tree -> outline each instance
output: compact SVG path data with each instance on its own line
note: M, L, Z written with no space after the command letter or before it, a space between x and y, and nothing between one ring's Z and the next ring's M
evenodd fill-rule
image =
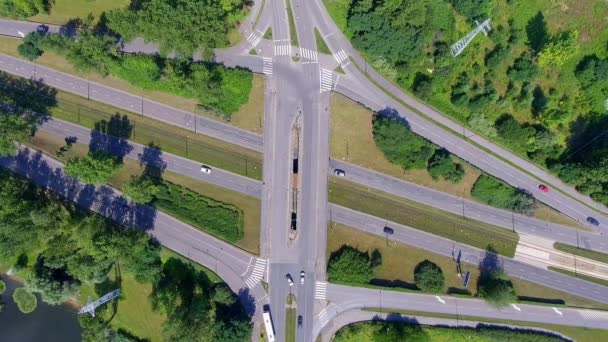
M374 268L374 269L378 267L382 264L382 255L380 251L377 248L373 250L371 254L371 260L370 260L372 268Z
M579 49L578 38L579 33L576 29L571 31L563 32L552 39L543 49L539 54L538 62L540 66L544 66L553 65L560 66L564 64L566 60L576 55Z
M44 53L43 49L41 49L41 44L43 39L42 35L37 32L32 32L25 36L21 43L18 47L18 53L25 58L31 61L36 59Z
M213 287L213 295L212 299L217 303L225 305L231 305L236 302L236 298L234 294L230 288L224 283L220 283Z
M104 75L108 75L108 64L117 56L116 45L116 39L110 36L101 36L89 31L83 31L78 36L74 43L70 44L70 48L67 52L66 57L78 70L89 71L94 70Z
M46 0L0 0L0 16L13 18L18 19L24 19L35 15L41 12L49 13L48 12L51 6L51 2Z
M75 157L66 162L65 169L66 174L79 179L88 184L102 184L117 173L123 164L117 157L101 151L97 151L93 152L89 152L85 157Z
M453 161L449 153L446 150L442 149L436 151L432 158L429 160L427 168L429 173L435 181L439 179L439 178L443 178L453 183L457 183L461 181L464 177L464 170L460 164Z
M59 305L63 303L67 300L77 295L79 286L79 283L65 272L65 270L46 268L42 263L38 263L34 268L33 272L29 276L25 287L32 293L39 293L43 302L52 305Z
M452 4L455 10L463 16L469 21L483 19L491 13L492 1L490 0L452 0Z
M514 289L507 274L501 268L490 271L489 278L480 287L479 292L479 296L487 301L491 304L497 307L505 306L516 301L517 297Z
M160 192L160 184L159 180L151 177L141 176L142 177L132 176L131 177L130 181L125 184L123 189L123 193L134 201L143 204L152 202L157 194Z
M328 263L328 276L330 281L334 281L357 284L367 284L373 279L373 271L369 255L365 252L360 251L347 245L341 247L339 251L333 253Z
M441 269L435 264L428 260L424 260L416 266L415 271L415 283L417 287L423 291L433 293L439 293L443 291L445 281L444 276Z
M37 305L37 300L36 296L22 287L18 287L14 292L12 296L13 300L17 305L19 309L22 313L27 314L32 312L36 309Z
M535 78L538 73L538 69L531 56L526 53L524 53L515 60L513 64L508 70L508 76L512 79L518 81L529 81Z
M475 200L499 208L509 209L521 213L528 214L528 215L532 214L536 203L533 197L521 190L516 189L497 179L491 176L481 175L474 184L471 190L471 194Z
M479 112L473 112L468 118L468 122L472 129L476 130L483 135L487 137L493 138L497 136L497 131L495 127L493 122L488 119L483 113Z
M416 73L413 84L412 85L412 89L417 96L425 100L428 100L432 94L433 90L432 79L428 76L424 74L420 73Z
M0 278L0 295L3 294L6 290L6 283L2 280Z

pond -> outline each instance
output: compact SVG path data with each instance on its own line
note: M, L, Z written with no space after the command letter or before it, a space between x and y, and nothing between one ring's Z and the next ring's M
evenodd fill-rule
M16 305L12 300L12 294L15 288L22 286L21 284L5 275L0 275L0 278L6 283L7 287L6 291L2 295L2 300L6 305L3 312L0 313L0 341L17 342L61 341L63 342L80 341L82 329L78 323L76 310L66 305L58 306L51 306L44 303L38 299L38 305L35 311L29 314L24 314L20 312Z

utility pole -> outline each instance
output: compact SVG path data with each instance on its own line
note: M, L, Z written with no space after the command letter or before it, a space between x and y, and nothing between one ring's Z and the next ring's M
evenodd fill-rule
M512 216L512 229L514 233L516 232L515 229L515 225L514 214L515 213L511 212Z
M451 52L453 57L458 56L469 44L475 37L479 32L483 32L485 36L490 29L489 23L491 22L489 18L480 24L474 21L479 25L469 33L463 38L456 42L451 48Z

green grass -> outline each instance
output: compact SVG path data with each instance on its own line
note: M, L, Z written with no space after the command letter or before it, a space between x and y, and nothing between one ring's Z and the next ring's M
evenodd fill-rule
M131 1L129 0L54 0L50 13L46 14L42 13L29 18L28 20L37 22L61 25L66 23L70 18L80 18L84 19L91 13L97 18L99 18L100 14L115 8L120 8L128 6Z
M608 280L598 278L578 273L573 272L568 270L562 269L558 267L548 266L548 269L557 272L570 276L585 280L591 282L604 286L608 286Z
M545 329L561 333L577 341L603 341L608 339L608 330L587 328L583 327L577 327L549 324L535 323L513 320L504 320L492 319L481 317L461 315L428 313L428 312L408 310L396 310L376 308L366 308L365 311L403 314L409 316L418 316L468 320L486 323L511 324L526 327L533 327Z
M249 52L250 55L257 55L257 53L255 49L251 49Z
M287 6L288 22L289 20L290 37L291 45L296 47L299 46L298 34L297 33L291 2L291 0L286 0Z
M426 206L380 191L364 187L332 176L329 183L329 201L333 203L411 227L420 230L485 250L491 244L498 253L510 257L514 256L519 236L511 231L469 219L465 219L460 216Z
M296 315L297 313L295 308L287 308L286 311L286 323L285 334L286 338L285 341L288 342L295 342L296 340Z
M88 100L79 96L59 91L57 96L58 102L57 106L51 109L50 114L54 117L92 129L96 122L109 119L111 115L118 113L122 115L126 115L134 127L129 140L146 145L152 142L159 146L163 151L214 166L241 175L260 180L262 176L262 155L257 152L213 138L199 134L174 126L97 102Z
M348 36L347 29L347 19L351 0L322 0L328 12L340 30Z
M553 247L557 250L564 252L573 254L582 257L594 260L605 263L608 263L608 254L582 248L558 242L556 242Z
M272 33L272 27L269 27L266 31L263 36L263 39L266 39L271 40L273 36Z
M331 52L325 41L322 36L318 29L315 26L314 30L317 48L318 52L331 55Z
M345 74L345 72L342 67L338 66L334 71L341 74Z
M405 292L421 293L415 286L414 272L417 265L424 260L429 260L441 268L445 278L444 294L452 296L469 297L477 295L476 285L480 275L479 266L462 262L462 272L471 272L469 283L467 288L462 287L462 279L457 275L455 262L452 258L433 253L426 250L393 241L387 242L385 238L343 225L332 222L329 226L327 237L327 258L345 244L369 253L376 249L382 254L382 264L374 270L374 281L370 284L343 284L360 287ZM608 305L596 302L554 289L546 287L518 278L512 278L511 281L516 292L520 298L518 302L539 305L563 306L602 309L608 309Z

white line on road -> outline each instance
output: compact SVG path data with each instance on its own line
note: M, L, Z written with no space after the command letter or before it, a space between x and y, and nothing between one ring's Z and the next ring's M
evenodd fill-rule
M511 304L512 307L519 312L521 312L521 308L520 308L515 304Z
M320 85L320 93L325 92L323 91L328 91L332 90L333 86L333 71L322 68L321 70Z
M23 38L25 37L24 33L18 30L17 29L17 33Z
M559 310L557 308L553 307L554 312L561 316L563 316L563 313Z
M327 308L324 308L320 313L318 317L321 324L321 327L325 326L327 324L328 320L327 312Z
M272 75L273 71L273 63L272 58L264 57L263 57L263 73L267 75Z
M333 55L334 59L336 60L339 65L343 64L341 63L348 59L348 57L344 51L345 50L341 50L334 54Z
M327 283L323 282L316 282L315 291L315 298L317 299L324 300L326 299Z
M247 41L254 47L261 41L261 37L257 36L256 34L252 32L247 38Z
M439 296L435 296L435 297L440 303L445 304L447 303Z
M256 258L256 260L255 265L251 274L247 280L245 282L248 287L251 288L255 287L264 276L267 263L267 260L260 258Z

